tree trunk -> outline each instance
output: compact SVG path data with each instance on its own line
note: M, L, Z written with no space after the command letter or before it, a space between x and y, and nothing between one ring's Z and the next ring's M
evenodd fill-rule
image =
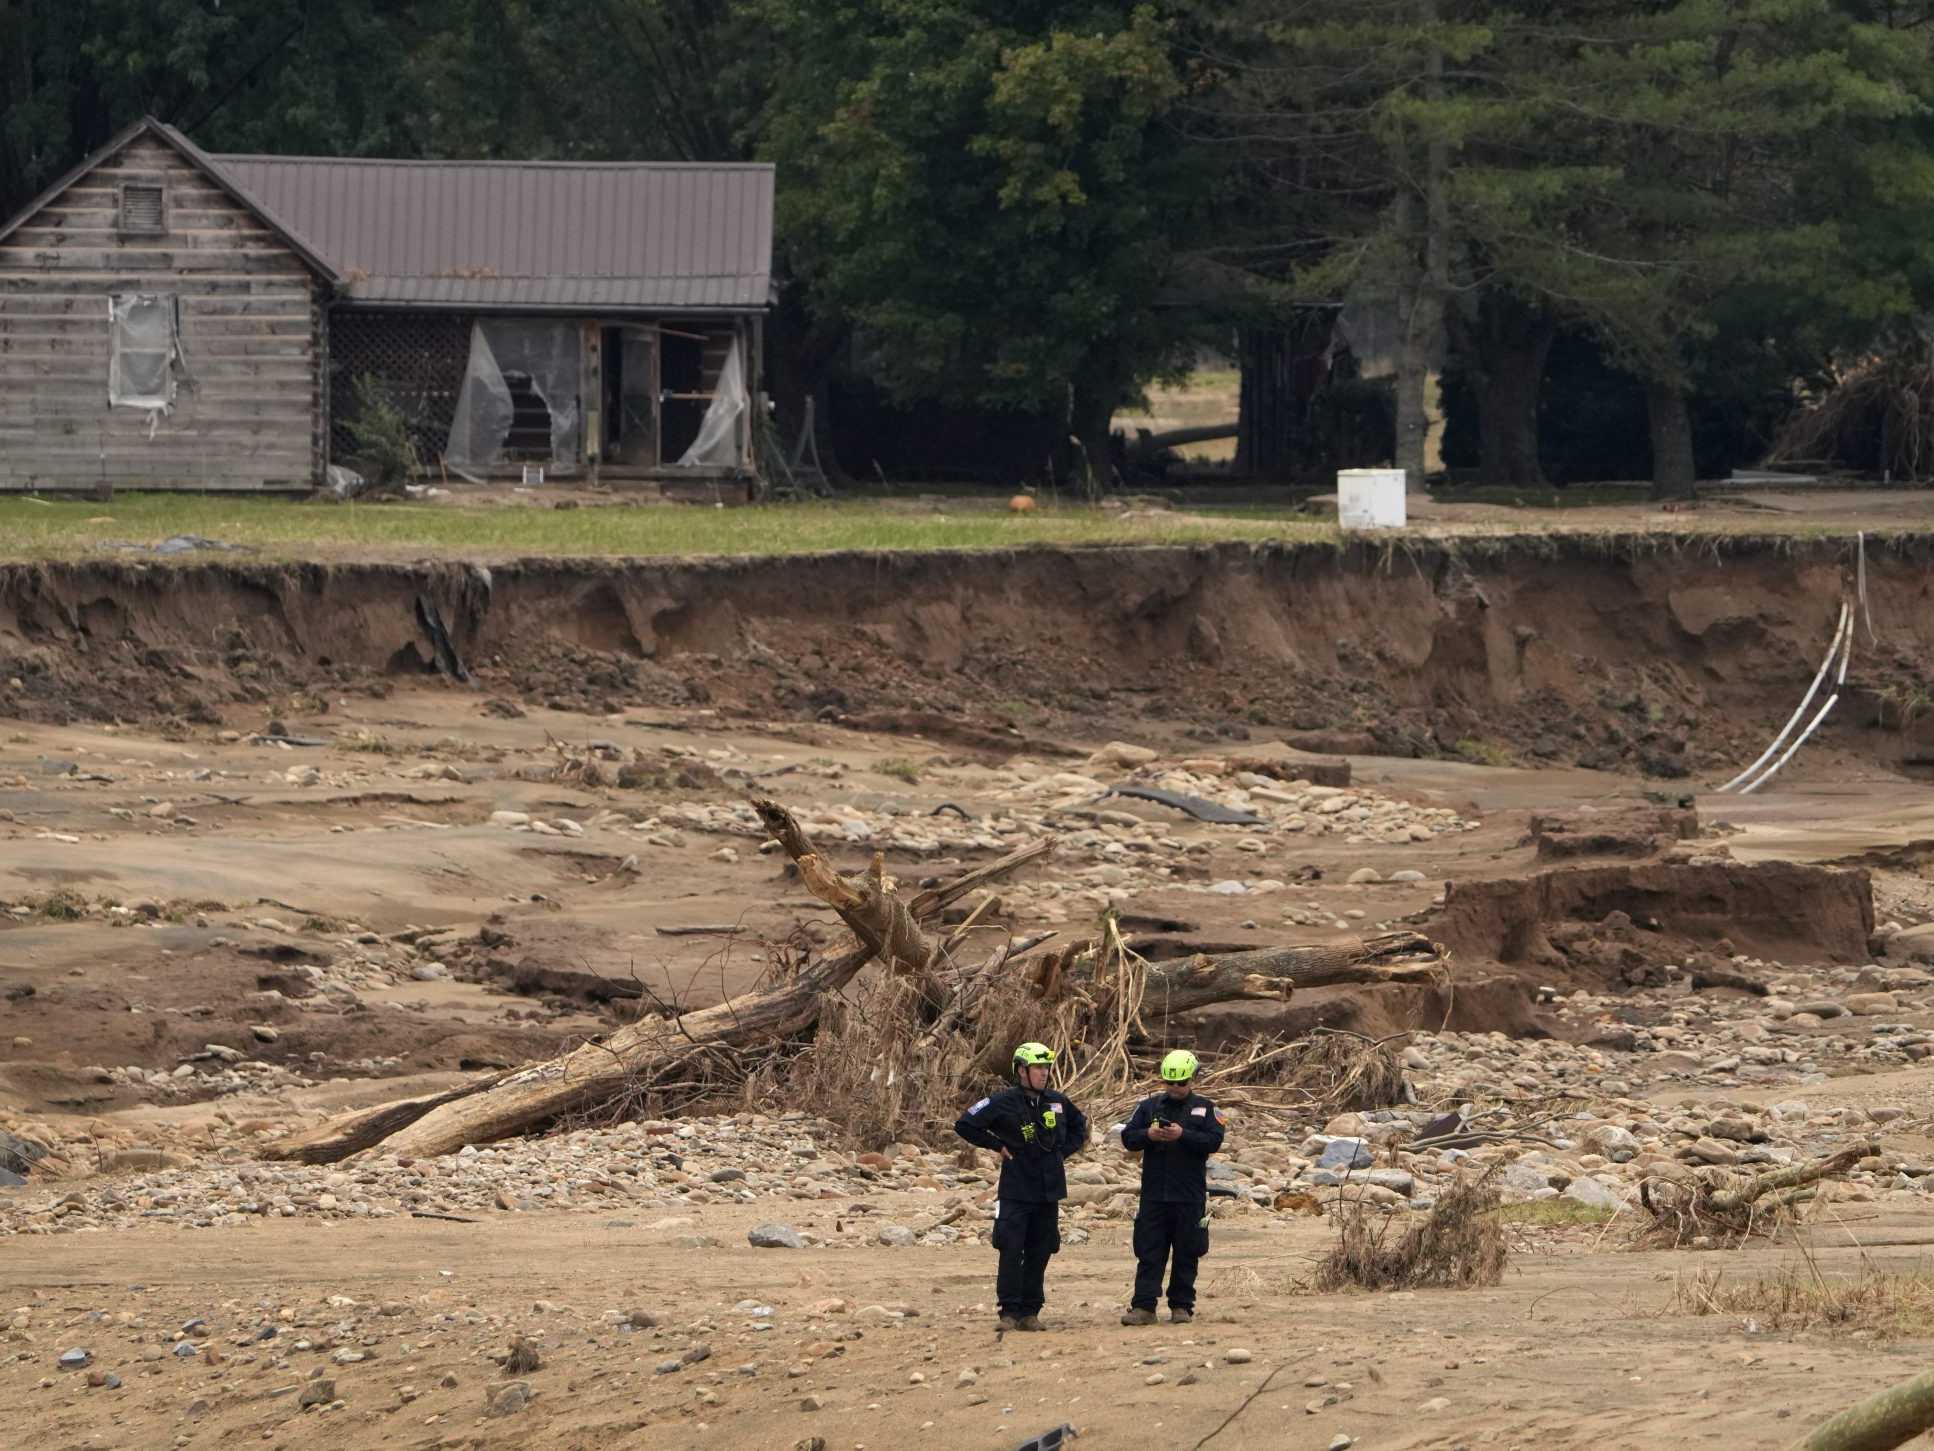
M1432 944L1415 933L1397 932L1350 947L1294 946L1215 956L1204 956L1155 964L1148 969L1142 1003L1145 1011L1175 1014L1222 1002L1243 999L1287 1000L1296 987L1312 988L1346 984L1426 981L1441 973L1445 963Z
M864 947L815 967L784 987L741 995L704 1010L630 1025L600 1043L587 1043L561 1057L507 1073L490 1075L444 1095L381 1106L334 1120L311 1133L264 1149L265 1158L331 1163L379 1143L393 1153L431 1157L522 1133L615 1099L632 1086L644 1090L702 1066L707 1055L729 1056L795 1036L814 1024L823 998L848 984L874 954Z
M1334 309L1298 309L1279 327L1244 327L1238 331L1237 357L1240 376L1235 473L1246 477L1271 481L1292 479L1304 461L1299 450L1299 437L1305 429L1309 400L1327 379L1330 344L1336 316Z
M1648 422L1653 454L1652 498L1657 499L1692 498L1696 493L1696 477L1690 416L1685 394L1675 379L1654 379L1647 383Z
M1293 404L1290 334L1287 329L1247 327L1238 331L1238 362L1240 378L1235 473L1247 477L1269 479L1285 477L1289 473Z
M1435 354L1435 334L1442 315L1441 299L1433 299L1427 284L1419 280L1410 295L1397 357L1395 416L1394 465L1404 471L1406 491L1421 490L1425 480L1429 418L1426 395Z
M1552 319L1509 300L1488 298L1480 304L1482 315L1475 334L1482 483L1529 487L1545 483L1539 456L1537 411L1545 366L1558 330Z
M1714 1191L1707 1198L1712 1209L1723 1212L1733 1211L1749 1207L1767 1194L1808 1185L1852 1169L1861 1159L1880 1153L1879 1143L1866 1142L1849 1146L1821 1160L1794 1165L1756 1176L1733 1189Z
M1074 460L1077 488L1089 498L1098 498L1113 485L1117 474L1112 435L1113 414L1121 397L1120 389L1092 384L1076 384L1070 402L1070 434L1076 446Z
M1934 1371L1928 1371L1881 1391L1837 1414L1792 1445L1791 1451L1889 1451L1934 1427Z

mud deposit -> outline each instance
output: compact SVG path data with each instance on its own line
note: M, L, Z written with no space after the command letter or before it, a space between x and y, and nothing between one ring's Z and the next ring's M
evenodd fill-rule
M589 1446L1010 1447L1066 1423L1094 1447L1780 1446L1846 1402L1924 1367L1928 1325L1712 1309L1678 1285L1917 1274L1934 1222L1934 805L1910 776L1927 719L1903 708L1934 651L1926 542L1868 543L1868 588L1880 643L1860 639L1842 713L1767 792L1743 799L1709 790L1761 750L1812 677L1851 575L1847 543L1574 538L1392 548L1138 550L664 564L0 568L0 1400L11 1445L562 1450ZM848 942L746 801L778 798L841 873L882 867L910 892L976 870L1045 835L1056 847L933 920L971 963L1015 939L1086 940L1106 911L1150 964L1293 945L1344 956L1383 934L1417 932L1446 950L1423 976L1222 1001L1188 1013L1142 1004L1136 1061L1185 1043L1201 1054L1227 1125L1196 1322L1124 1328L1137 1165L1105 1136L1073 1163L1043 1334L997 1334L992 1315L994 1166L958 1149L948 1111L888 1139L861 1112L893 1086L848 1063L842 1093L764 1070L671 1107L644 1102L444 1156L377 1151L319 1164L280 1151L348 1112L450 1094L660 1015L676 1021ZM1475 1289L1316 1295L1311 1273L1353 1205L1400 1233L1466 1175L1491 1174L1510 1211L1505 1280ZM1778 1240L1667 1250L1635 1234L1641 1185L1667 1176L1756 1173L1870 1144ZM1370 1040L1388 1073L1369 1099L1277 1071L1295 1052ZM1140 1083L1084 1105L1104 1132L1131 1108ZM432 616L472 679L439 674ZM881 979L868 973L839 1009L848 1028Z

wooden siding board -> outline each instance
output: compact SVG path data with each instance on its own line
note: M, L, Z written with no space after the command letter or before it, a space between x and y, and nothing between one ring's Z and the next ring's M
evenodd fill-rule
M158 141L141 138L72 184L0 246L0 487L20 488L31 482L229 489L302 486L319 480L321 296L311 272L258 219ZM184 364L177 406L151 431L147 413L107 405L108 295L137 289L172 292L180 299ZM167 234L125 238L118 231L119 188L129 182L167 187Z

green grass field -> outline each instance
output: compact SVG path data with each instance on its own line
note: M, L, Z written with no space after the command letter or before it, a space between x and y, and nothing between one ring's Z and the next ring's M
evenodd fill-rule
M389 561L441 557L487 561L523 557L744 557L836 551L980 551L1047 546L1198 545L1225 541L1323 543L1343 538L1334 523L1295 507L1310 492L1233 487L1166 490L1171 507L1091 508L1043 497L1034 513L1010 515L1005 491L907 494L878 491L822 502L722 508L706 503L628 502L622 495L486 493L426 502L342 504L317 500L155 493L122 493L109 501L0 495L0 560L115 558L203 561L222 558ZM1387 540L1652 532L1691 540L1745 534L1802 539L1851 535L1855 528L1912 531L1934 527L1934 492L1925 496L1926 507L1865 514L1854 494L1835 513L1744 511L1716 500L1697 514L1654 513L1638 489L1619 487L1536 492L1511 499L1478 491L1433 496L1433 509ZM147 548L178 534L198 536L247 551L231 556L212 548L158 557Z
M471 558L527 556L746 556L844 550L989 550L1042 545L1185 544L1226 540L1318 540L1336 537L1334 527L1283 511L1280 516L1163 517L1159 512L1122 519L1119 511L1048 507L1016 517L989 503L911 506L879 500L728 508L688 505L559 509L510 504L353 504L161 494L126 494L107 502L0 498L0 558L47 559L113 556L121 544L149 545L177 535L198 535L275 559L388 558L441 554ZM207 560L221 555L202 550L173 558Z

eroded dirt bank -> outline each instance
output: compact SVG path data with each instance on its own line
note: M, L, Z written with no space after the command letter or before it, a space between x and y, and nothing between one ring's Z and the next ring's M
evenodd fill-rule
M1059 733L1236 738L1258 730L1325 750L1589 765L1672 778L1749 760L1800 698L1855 580L1852 541L1628 536L1264 547L1035 550L993 554L855 554L737 561L519 562L501 566L52 564L0 566L0 662L15 715L42 721L167 718L210 724L222 705L253 701L277 708L291 691L375 688L434 668L435 651L417 601L433 604L480 688L559 708L603 713L640 704L714 706L727 715L833 719L995 747ZM1914 708L1934 655L1934 538L1903 536L1868 543L1868 598L1880 635L1860 638L1841 708L1808 761L1838 750L1889 767L1914 761L1934 721Z

